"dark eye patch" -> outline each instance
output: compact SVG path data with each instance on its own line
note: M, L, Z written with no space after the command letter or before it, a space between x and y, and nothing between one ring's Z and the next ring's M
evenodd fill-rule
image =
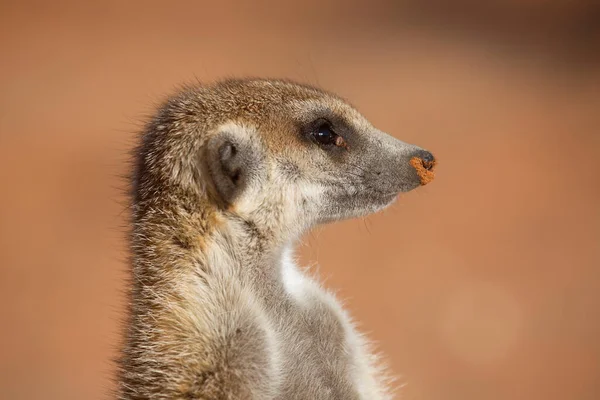
M331 118L319 117L304 126L302 130L305 136L315 143L326 149L341 148L349 149L346 139L347 137L351 136L351 130L345 122L338 117Z

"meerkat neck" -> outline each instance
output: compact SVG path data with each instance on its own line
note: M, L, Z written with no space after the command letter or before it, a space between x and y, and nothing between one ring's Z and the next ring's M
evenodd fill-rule
M282 248L265 232L253 224L240 218L234 218L216 207L202 202L172 203L147 202L135 204L133 208L132 253L132 283L130 295L130 311L123 353L120 362L120 380L123 393L144 393L157 387L167 381L197 368L196 364L190 366L187 358L181 355L198 354L199 333L209 335L204 324L207 318L217 318L235 309L237 297L230 294L245 293L249 300L262 303L266 313L281 304L271 299L282 298L281 271ZM130 398L146 398L132 394ZM172 376L164 376L172 371Z
M275 283L281 280L281 261L284 251L291 247L290 241L283 241L272 231L255 223L219 210L207 203L201 202L184 206L179 203L157 207L151 205L137 206L134 215L132 243L134 282L180 281L182 274L198 275L205 271L227 270L235 274L240 279L251 281L260 281L260 286L264 286L265 281Z
M236 217L226 219L226 222L221 224L213 236L207 253L210 257L208 263L216 268L228 264L237 270L241 279L248 279L250 283L255 283L256 291L264 291L265 283L269 283L269 287L280 284L282 275L282 260L292 246L294 241L290 239L284 240L270 230L259 226L253 222ZM231 257L235 258L226 263L222 263L222 257Z

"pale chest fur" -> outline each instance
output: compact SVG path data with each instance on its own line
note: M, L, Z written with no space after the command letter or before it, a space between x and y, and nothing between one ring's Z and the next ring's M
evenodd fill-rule
M289 251L284 251L280 259L274 267L280 271L280 278L270 285L260 282L261 289L257 289L250 278L235 282L223 283L223 287L238 288L242 293L251 294L250 307L245 307L246 316L260 324L258 334L264 337L250 338L267 344L262 351L269 353L265 367L269 371L270 397L276 399L387 399L382 385L377 380L378 371L363 339L355 330L348 316L334 296L322 288L319 283L303 272L294 262ZM233 277L224 274L223 279Z
M286 354L285 367L289 375L280 398L359 399L376 399L381 397L373 376L376 372L369 362L367 351L360 336L355 330L349 318L333 295L321 288L319 284L300 270L287 252L282 259L282 279L286 296L290 299L291 307L287 313L282 314L282 328L279 333L283 343L283 350Z

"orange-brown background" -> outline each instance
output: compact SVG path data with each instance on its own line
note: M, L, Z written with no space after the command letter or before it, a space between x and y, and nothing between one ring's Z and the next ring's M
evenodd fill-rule
M337 291L361 325L379 345L403 387L404 400L557 399L591 400L600 398L600 85L599 6L591 1L372 1L368 2L307 0L298 3L169 1L0 2L0 399L107 399L123 304L126 263L124 182L117 177L126 173L126 155L144 118L178 83L250 75L290 78L322 86L350 99L375 125L401 139L431 149L439 159L438 177L432 184L407 195L387 211L366 219L335 224L308 235L298 251L303 264L317 264L327 286Z

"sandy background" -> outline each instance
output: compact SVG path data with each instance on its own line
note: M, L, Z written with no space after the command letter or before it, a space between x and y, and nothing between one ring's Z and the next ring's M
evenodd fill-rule
M317 264L327 286L335 290L386 355L393 372L401 377L403 400L557 399L592 400L600 398L600 44L600 7L592 1L407 1L333 2L310 0L294 5L280 2L204 3L197 1L0 2L0 399L107 399L123 304L126 248L123 236L126 212L121 175L126 174L126 154L142 121L178 83L248 75L285 77L319 85L347 97L380 129L433 151L440 162L436 182L406 196L383 214L329 226L309 235L298 251L304 264Z

